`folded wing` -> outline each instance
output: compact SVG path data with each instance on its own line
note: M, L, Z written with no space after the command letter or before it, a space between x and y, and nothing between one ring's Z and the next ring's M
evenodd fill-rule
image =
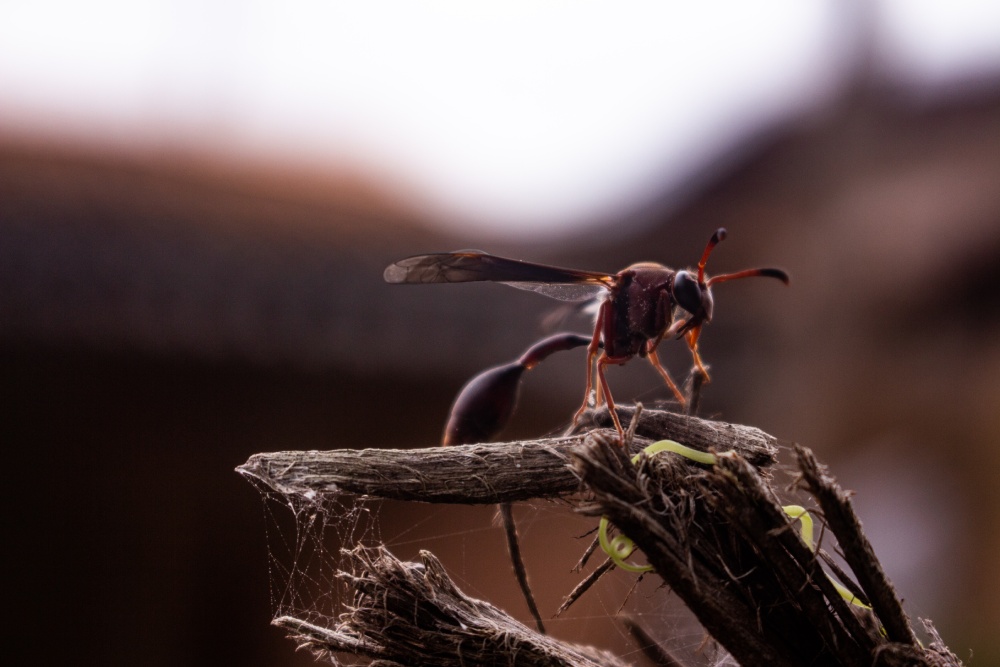
M516 260L473 251L461 251L450 253L438 253L408 257L392 264L385 269L384 278L386 282L396 284L451 283L486 281L505 283L517 288L537 292L550 297L566 301L579 301L592 298L614 284L615 276L611 274L562 268Z

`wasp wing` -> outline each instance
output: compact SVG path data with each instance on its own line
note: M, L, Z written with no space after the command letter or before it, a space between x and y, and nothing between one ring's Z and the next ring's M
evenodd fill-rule
M565 301L579 301L589 299L612 286L616 278L611 274L562 268L500 257L480 252L459 252L422 255L406 258L388 266L383 274L386 282L396 284L449 283L486 281L503 283Z
M560 284L521 282L503 282L503 284L520 289L537 293L561 301L580 304L595 300L601 295L606 293L607 287L599 284L583 283L564 283Z

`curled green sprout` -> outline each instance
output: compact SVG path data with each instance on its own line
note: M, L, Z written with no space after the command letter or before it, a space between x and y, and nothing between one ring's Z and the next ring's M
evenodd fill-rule
M625 535L620 533L613 538L608 537L609 520L603 516L599 524L598 537L601 548L618 567L627 571L637 573L651 572L655 569L650 565L640 566L626 561L636 549L635 543ZM717 459L714 454L694 449L671 440L662 440L652 444L631 459L633 464L637 464L642 454L650 457L665 451L675 453L703 465L716 465ZM800 538L812 552L816 551L814 535L814 522L808 511L800 505L788 505L781 508L789 518L800 522ZM864 604L848 589L828 575L835 589L848 603L866 609L871 609L869 605Z
M602 517L599 524L598 537L601 548L618 567L627 571L637 573L651 572L654 568L650 565L641 566L625 561L636 549L634 542L623 534L619 534L612 538L607 537L609 522L606 517ZM633 464L638 463L641 455L652 456L665 451L673 452L701 464L708 465L715 465L716 457L712 454L694 449L670 440L663 440L650 445L631 459Z
M609 523L607 517L602 517L599 524L598 538L601 548L618 567L629 572L638 573L652 572L654 568L650 565L641 566L630 563L625 560L635 551L635 543L622 533L610 539L607 534Z

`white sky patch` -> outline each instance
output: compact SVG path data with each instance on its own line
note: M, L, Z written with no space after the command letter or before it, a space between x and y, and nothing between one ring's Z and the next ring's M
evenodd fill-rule
M1000 3L995 0L878 0L878 8L880 55L891 72L912 84L936 86L963 79L997 73L1000 68Z
M26 0L0 5L0 128L109 144L163 146L296 160L318 165L353 164L392 180L414 193L446 224L490 223L514 234L547 233L613 212L682 182L692 172L751 132L808 109L833 91L850 65L855 16L837 0L720 0L695 3L653 1L611 2L514 0L485 2L378 0L365 1L95 0L84 4L61 0ZM976 3L882 0L878 14L891 57L945 74L970 61L1000 63L1000 20L975 20L998 12L988 5L977 15ZM953 15L940 8L959 6Z

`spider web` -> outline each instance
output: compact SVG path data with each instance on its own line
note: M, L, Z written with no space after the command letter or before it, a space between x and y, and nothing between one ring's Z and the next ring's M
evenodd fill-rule
M273 617L290 616L321 625L336 624L350 597L348 586L337 574L345 569L341 550L360 545L374 546L380 542L378 513L380 501L322 494L311 495L277 493L257 483L263 501L267 549L268 576Z
M498 606L529 627L534 627L511 570L503 534L492 506L430 505L325 494L281 494L257 483L264 507L272 616L290 616L325 627L337 627L353 596L348 582L337 573L350 570L341 550L360 546L384 546L401 560L416 560L420 550L432 551L442 562L451 577L465 593ZM529 578L549 633L560 640L602 648L635 665L649 665L638 642L619 618L625 614L641 626L652 639L690 667L733 665L687 610L654 573L640 577L620 570L609 571L562 615L552 618L565 596L606 558L598 549L581 573L572 569L594 537L596 519L579 515L568 503L539 501L515 506L515 514ZM334 665L366 665L370 660L347 654L329 656Z

